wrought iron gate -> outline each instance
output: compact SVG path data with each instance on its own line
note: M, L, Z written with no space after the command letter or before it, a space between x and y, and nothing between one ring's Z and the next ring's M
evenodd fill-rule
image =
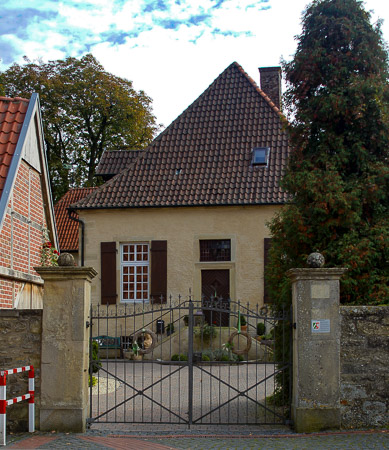
M180 297L177 302L169 301L163 304L143 304L112 306L100 306L91 308L90 372L94 378L90 390L90 423L168 423L193 425L200 424L277 424L288 422L290 400L277 395L277 403L273 394L279 392L280 383L285 382L290 365L289 354L289 312L272 313L267 307L255 308L228 300L212 298L199 301L183 301ZM263 323L262 330L268 339L257 340L257 323ZM221 327L219 317L229 315L229 326ZM279 337L273 340L275 331Z

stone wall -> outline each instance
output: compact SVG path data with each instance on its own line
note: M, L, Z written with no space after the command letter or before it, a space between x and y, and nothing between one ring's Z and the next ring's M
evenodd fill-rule
M341 306L340 310L341 318L341 415L343 428L383 427L389 425L389 373L388 369L389 361L389 306L363 306L353 307Z
M20 367L28 365L33 365L35 370L35 412L36 428L39 429L40 384L41 346L42 324L42 310L0 310L0 369L3 370ZM7 429L10 431L28 431L28 402L24 401L17 404L7 407ZM7 399L28 393L28 372L18 374L14 374L7 377Z

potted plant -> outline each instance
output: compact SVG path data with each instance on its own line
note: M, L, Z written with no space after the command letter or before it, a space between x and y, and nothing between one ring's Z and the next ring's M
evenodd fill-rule
M243 331L247 331L247 323L246 319L243 315L239 315L238 320L237 328L239 328L239 320L240 322L240 330Z
M258 322L257 325L257 340L262 340L265 334L266 330L265 324L261 322Z
M174 333L175 329L174 325L173 323L169 323L166 328L166 335L168 336Z
M215 326L213 325L209 325L208 323L204 323L202 326L198 327L195 328L195 334L199 336L203 342L209 342L215 338L217 334L217 330Z
M273 347L274 345L274 338L275 328L272 328L269 333L263 336L262 335L262 339L261 343L270 347Z

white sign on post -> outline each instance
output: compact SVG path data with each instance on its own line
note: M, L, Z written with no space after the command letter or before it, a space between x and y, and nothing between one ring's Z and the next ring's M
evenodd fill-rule
M316 320L311 320L311 332L314 333L330 333L330 320L328 319L322 320L314 319Z

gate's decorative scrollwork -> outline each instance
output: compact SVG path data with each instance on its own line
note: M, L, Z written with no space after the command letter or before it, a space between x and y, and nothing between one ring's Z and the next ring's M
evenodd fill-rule
M218 309L226 311L226 312L230 310L230 301L222 298L215 298L217 297L207 300L203 298L202 305L205 308L209 308Z

